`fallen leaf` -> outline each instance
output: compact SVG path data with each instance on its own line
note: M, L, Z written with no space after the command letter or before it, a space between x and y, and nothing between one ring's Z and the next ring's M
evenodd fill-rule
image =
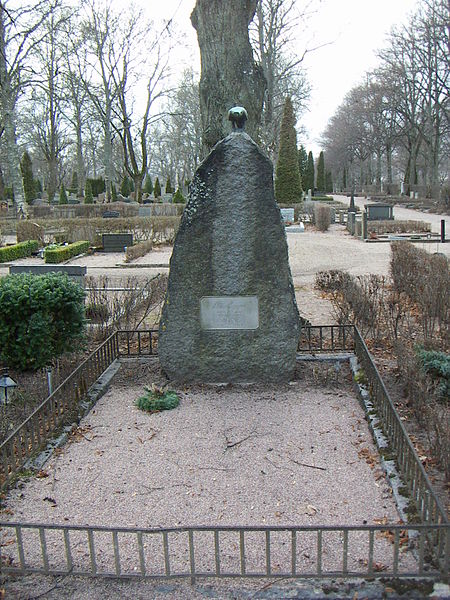
M37 472L36 477L39 478L44 478L49 477L49 473L48 472L44 470L41 470Z
M53 498L49 497L44 497L43 499L44 501L48 501L50 503L54 506L57 506L57 504L55 500Z

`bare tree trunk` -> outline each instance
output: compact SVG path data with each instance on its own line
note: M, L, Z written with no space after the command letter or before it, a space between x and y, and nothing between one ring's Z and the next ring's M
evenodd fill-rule
M20 167L20 157L16 139L15 120L15 94L11 86L10 76L7 63L4 14L4 10L0 3L0 108L5 141L7 169L9 177L9 182L12 187L14 195L14 200L18 213L26 216L27 210Z
M191 15L192 26L196 29L201 56L200 104L203 130L203 146L205 154L230 130L227 121L228 110L235 105L242 105L247 109L248 117L246 127L248 134L257 139L261 120L264 94L266 84L262 69L255 63L249 38L248 27L256 11L257 0L198 0Z

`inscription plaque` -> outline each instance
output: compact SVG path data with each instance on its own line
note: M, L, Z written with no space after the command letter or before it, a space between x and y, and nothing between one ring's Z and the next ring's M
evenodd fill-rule
M200 322L202 330L256 330L259 326L259 311L258 298L253 296L215 297L209 296L200 298Z

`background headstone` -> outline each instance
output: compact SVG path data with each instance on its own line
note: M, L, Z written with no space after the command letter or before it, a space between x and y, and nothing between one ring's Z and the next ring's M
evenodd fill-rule
M294 216L294 208L284 208L280 209L282 219L284 223L293 223L295 219Z
M237 130L218 143L196 172L173 249L167 293L160 323L158 351L161 366L170 379L182 381L219 382L283 381L293 376L299 331L299 318L289 266L286 237L279 210L273 197L273 165L246 133Z

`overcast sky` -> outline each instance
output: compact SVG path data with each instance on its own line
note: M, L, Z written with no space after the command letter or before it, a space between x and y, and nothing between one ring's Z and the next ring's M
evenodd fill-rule
M324 0L317 2L318 12L308 21L307 32L299 31L298 51L303 52L306 42L309 48L329 41L329 44L306 55L304 63L312 89L312 93L309 112L302 116L297 124L307 129L307 134L298 138L301 143L316 156L320 150L319 138L328 121L351 88L360 82L365 72L376 66L375 50L383 48L385 37L393 25L406 23L408 15L417 7L417 0ZM142 6L152 19L174 19L179 29L184 32L188 49L174 55L181 68L190 65L199 72L199 55L195 30L192 28L189 17L196 0L133 0L137 5ZM130 4L125 0L113 0L119 4ZM305 4L305 0L298 0L301 7Z

